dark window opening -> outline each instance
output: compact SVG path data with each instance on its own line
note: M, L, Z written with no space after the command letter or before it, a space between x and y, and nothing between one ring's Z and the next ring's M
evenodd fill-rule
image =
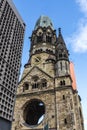
M23 88L23 92L24 91L29 89L29 84L27 83L25 83Z
M53 37L48 36L46 36L46 42L50 42L51 44L52 38Z
M43 21L43 23L46 23L46 21Z
M41 36L37 36L37 42L42 42L43 41L43 37Z
M62 71L62 62L60 62L60 67Z
M38 83L34 83L32 86L32 89L35 89L39 87L39 84Z
M62 54L59 54L59 58L62 58Z
M24 119L27 124L34 127L35 126L41 123L44 117L45 111L45 107L44 103L40 100L36 99L33 99L29 101L29 104L28 102L24 110L24 114L22 115L24 115Z
M65 80L63 80L63 85L65 85Z
M65 85L65 80L61 81L60 80L60 85Z
M52 115L52 119L53 118L56 116Z
M82 119L82 115L81 108L79 108L80 116Z
M41 83L42 81L42 88L45 87L47 87L47 80L46 79L42 79Z
M47 82L43 82L45 83L42 83L42 87L47 87Z
M65 126L67 123L67 119L65 117L64 122Z
M67 58L67 56L68 55L64 54L64 57Z
M49 53L53 54L53 51L48 49L46 49L46 52Z
M63 95L63 100L65 100L65 95Z
M68 68L67 63L65 61L65 67L67 71Z
M62 81L60 81L60 85L62 85Z
M36 53L40 53L44 50L41 49L39 49L34 52Z

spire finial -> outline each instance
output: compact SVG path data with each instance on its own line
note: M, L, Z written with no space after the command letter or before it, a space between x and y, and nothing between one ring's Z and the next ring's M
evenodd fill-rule
M61 28L59 28L59 35L61 35Z

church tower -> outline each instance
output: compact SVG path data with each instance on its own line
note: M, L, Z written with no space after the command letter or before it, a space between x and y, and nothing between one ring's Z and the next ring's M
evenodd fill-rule
M48 128L52 130L84 130L83 118L81 104L81 99L76 88L76 87L73 70L73 64L70 62L69 57L69 53L67 49L66 45L61 32L61 30L59 27L59 33L57 37L56 33L56 29L55 31L51 20L46 16L41 16L37 21L33 32L30 38L31 44L30 50L30 54L28 62L25 66L23 74L18 87L16 101L14 115L14 119L13 123L12 130L43 130L43 128L47 130Z

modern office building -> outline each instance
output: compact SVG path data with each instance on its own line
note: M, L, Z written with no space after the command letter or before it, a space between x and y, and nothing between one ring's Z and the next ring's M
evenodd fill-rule
M25 25L21 17L17 11L14 4L13 4L12 0L0 0L0 130L10 130L12 119L13 121L13 114L15 98L18 83L20 68L20 64L22 52L23 44L24 33L25 29Z
M30 54L28 62L25 66L24 71L17 90L17 96L16 100L14 116L14 120L12 128L12 130L48 130L48 128L51 130L84 130L84 126L83 119L81 104L81 99L78 93L76 85L73 62L72 64L69 59L69 53L68 51L60 29L59 28L59 33L57 37L56 32L50 19L46 16L41 16L37 21L35 27L33 31L30 39L31 43Z

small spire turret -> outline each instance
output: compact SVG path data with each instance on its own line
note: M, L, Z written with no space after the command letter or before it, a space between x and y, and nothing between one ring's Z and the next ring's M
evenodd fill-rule
M61 28L59 28L59 33L57 41L56 53L57 59L58 60L64 59L69 61L69 56L68 58L69 55L66 45L61 32Z
M61 34L61 28L58 29L59 33L59 37Z
M70 74L69 69L69 54L64 40L61 32L61 28L59 28L59 34L57 39L56 50L56 57L57 61L56 68L56 76L62 76L69 75Z

